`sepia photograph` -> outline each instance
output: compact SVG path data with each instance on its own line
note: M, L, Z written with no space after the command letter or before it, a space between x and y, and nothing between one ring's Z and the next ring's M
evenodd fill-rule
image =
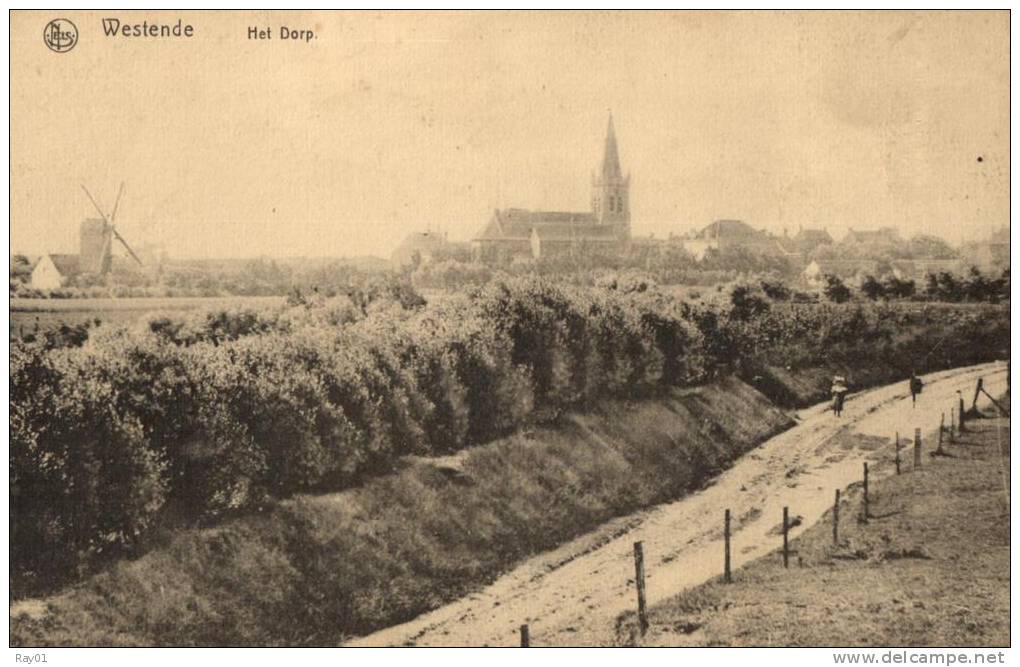
M652 654L672 664L709 664L736 649L786 648L739 654L768 664L1007 664L1011 649L1010 262L1010 11L254 10L13 10L9 12L9 658L12 663L99 664L99 654L132 665L167 652L56 653L63 648L701 648ZM295 652L293 659L334 665L379 654ZM224 663L195 651L164 660Z

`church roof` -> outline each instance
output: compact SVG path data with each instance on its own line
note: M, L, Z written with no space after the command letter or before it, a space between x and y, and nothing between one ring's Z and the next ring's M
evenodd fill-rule
M563 234L570 230L575 236L599 233L593 230L600 228L594 215L586 212L533 211L515 208L501 210L496 210L492 218L475 238L477 240L529 240L533 228L539 230L540 238L545 238L542 233L553 234Z
M612 227L603 225L578 225L567 223L548 223L534 226L534 231L541 241L593 241L614 242L618 240L615 231Z

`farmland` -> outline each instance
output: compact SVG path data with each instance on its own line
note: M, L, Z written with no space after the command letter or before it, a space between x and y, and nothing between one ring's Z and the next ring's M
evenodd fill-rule
M13 337L23 338L27 334L32 334L55 329L62 325L73 326L100 322L126 325L134 322L143 314L156 311L176 313L197 310L239 307L270 307L283 303L284 297L151 297L51 299L12 297L9 304L10 312L9 334Z

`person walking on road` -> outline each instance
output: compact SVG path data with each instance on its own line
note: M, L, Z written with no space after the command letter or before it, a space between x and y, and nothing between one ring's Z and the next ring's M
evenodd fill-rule
M923 381L912 371L909 383L910 391L912 399L912 405L916 408L916 396L921 393L923 388Z
M842 411L848 389L845 378L839 374L833 377L833 383L831 388L832 402L832 409L835 416L837 417L841 416Z

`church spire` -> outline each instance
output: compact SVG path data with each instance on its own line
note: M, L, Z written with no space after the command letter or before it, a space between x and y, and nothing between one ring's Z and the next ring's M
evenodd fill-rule
M630 227L629 176L625 178L621 169L612 115L610 112L603 157L600 169L592 178L592 211L600 225L611 225L616 228L619 240L629 239Z
M617 180L622 178L612 114L610 112L608 123L608 127L605 142L605 146L600 175L604 181Z

